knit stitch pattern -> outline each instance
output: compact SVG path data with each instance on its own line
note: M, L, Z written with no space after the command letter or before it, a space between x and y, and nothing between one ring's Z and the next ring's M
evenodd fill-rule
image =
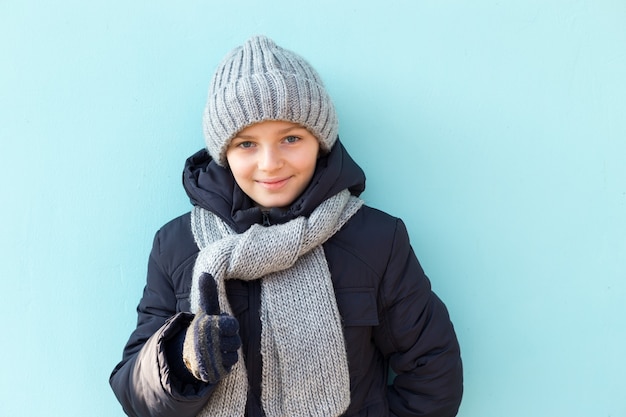
M191 371L196 378L205 382L214 383L220 380L227 372L222 363L219 341L219 316L216 316L203 314L191 324L186 333L183 351L187 368Z
M226 295L224 281L228 279L252 280L261 278L261 352L263 356L262 391L262 404L267 417L329 417L341 415L350 404L349 373L342 327L331 279L322 244L338 231L361 207L362 201L345 190L321 204L308 218L300 217L285 224L266 227L254 225L242 234L236 234L219 218L205 209L196 206L192 213L192 229L200 251L195 264L190 298L193 312L198 310L200 297L198 285L199 276L204 272L211 273L217 285L220 308L228 313L233 314ZM248 384L244 361L239 360L228 375L219 382L208 403L199 416L223 417L244 416Z

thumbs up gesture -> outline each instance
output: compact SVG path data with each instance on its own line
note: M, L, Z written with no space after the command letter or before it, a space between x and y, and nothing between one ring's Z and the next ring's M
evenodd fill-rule
M199 380L213 384L216 383L228 374L238 359L237 351L241 345L241 340L239 334L239 324L236 318L226 313L220 313L217 288L214 278L209 273L204 273L199 277L200 303L199 310L187 329L183 346L183 361L191 373Z

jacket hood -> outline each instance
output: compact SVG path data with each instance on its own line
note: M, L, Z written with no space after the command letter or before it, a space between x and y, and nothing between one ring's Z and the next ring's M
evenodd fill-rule
M216 214L238 233L242 233L253 224L263 222L263 213L236 183L229 168L219 166L211 157L205 148L186 159L183 175L183 186L192 203ZM311 182L302 194L287 208L272 208L268 213L270 224L281 224L300 216L308 217L320 203L346 188L357 197L365 190L365 175L363 171L350 156L338 139L330 152L319 158Z

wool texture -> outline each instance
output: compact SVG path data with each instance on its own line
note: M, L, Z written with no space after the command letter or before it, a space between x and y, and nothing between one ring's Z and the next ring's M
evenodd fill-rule
M197 379L211 383L215 383L221 379L229 371L223 365L220 347L219 320L219 316L203 314L199 314L198 319L192 322L186 333L183 351L186 366Z
M194 207L192 214L192 230L200 251L194 269L190 298L193 313L198 310L200 299L198 280L202 273L209 273L215 278L220 309L232 315L225 289L225 279L255 280L261 278L261 352L263 356L262 391L262 404L267 417L329 417L341 415L350 404L350 388L349 373L342 327L331 278L322 244L337 232L359 209L363 202L345 190L320 204L309 217L299 217L285 224L266 227L254 225L245 232L238 235L214 214L200 207ZM219 382L210 400L198 416L225 417L244 416L248 385L245 364L240 350L240 359L233 367L232 371Z
M203 115L203 130L207 149L212 158L221 166L226 166L225 152L232 138L242 129L255 123L267 120L280 120L300 124L312 132L320 142L321 150L329 152L338 137L338 118L332 101L318 73L306 60L297 54L281 47L268 37L262 36L254 36L247 40L243 45L232 50L218 66L210 84L207 101Z

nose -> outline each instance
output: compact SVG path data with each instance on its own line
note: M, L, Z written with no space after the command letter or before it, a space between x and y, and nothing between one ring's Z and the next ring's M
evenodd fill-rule
M257 160L258 169L264 171L273 171L281 167L283 163L282 155L279 150L274 147L270 146L264 146L259 154L258 161Z

